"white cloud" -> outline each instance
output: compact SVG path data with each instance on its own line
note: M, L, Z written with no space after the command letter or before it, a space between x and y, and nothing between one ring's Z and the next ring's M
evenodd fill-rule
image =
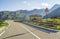
M41 5L45 7L49 7L51 5L47 3L41 3Z
M25 4L28 2L26 1L21 2Z
M31 3L27 3L28 6L31 6Z
M31 5L31 3L26 1L23 1L22 3L29 6Z

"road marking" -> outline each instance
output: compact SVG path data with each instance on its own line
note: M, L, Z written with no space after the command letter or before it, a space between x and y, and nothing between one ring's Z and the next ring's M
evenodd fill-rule
M0 36L6 32L4 30L0 35Z
M27 28L23 26L20 27L22 27L28 31L30 33L36 37L38 39L42 39L36 35Z
M0 32L0 36L4 34L5 32L4 30L1 34ZM8 27L6 27L7 30L10 26L10 23Z
M8 24L8 28L7 26L6 29L10 29L9 28L11 24Z

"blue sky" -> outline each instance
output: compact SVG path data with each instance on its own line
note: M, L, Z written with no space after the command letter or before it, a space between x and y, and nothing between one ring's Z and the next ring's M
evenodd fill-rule
M24 10L28 10L37 9L46 8L46 7L50 8L54 5L56 4L60 4L60 0L0 0L0 11L9 10L10 11L21 10L21 9Z

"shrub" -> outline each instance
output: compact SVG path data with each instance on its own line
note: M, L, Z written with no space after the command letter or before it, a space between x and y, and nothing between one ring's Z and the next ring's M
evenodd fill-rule
M60 26L56 26L56 29L60 30Z

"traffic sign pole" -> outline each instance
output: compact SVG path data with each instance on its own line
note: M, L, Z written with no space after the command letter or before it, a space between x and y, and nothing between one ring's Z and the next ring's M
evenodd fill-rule
M46 22L48 21L48 17L47 19L48 15L47 16L48 12L48 8L45 9L46 15Z

